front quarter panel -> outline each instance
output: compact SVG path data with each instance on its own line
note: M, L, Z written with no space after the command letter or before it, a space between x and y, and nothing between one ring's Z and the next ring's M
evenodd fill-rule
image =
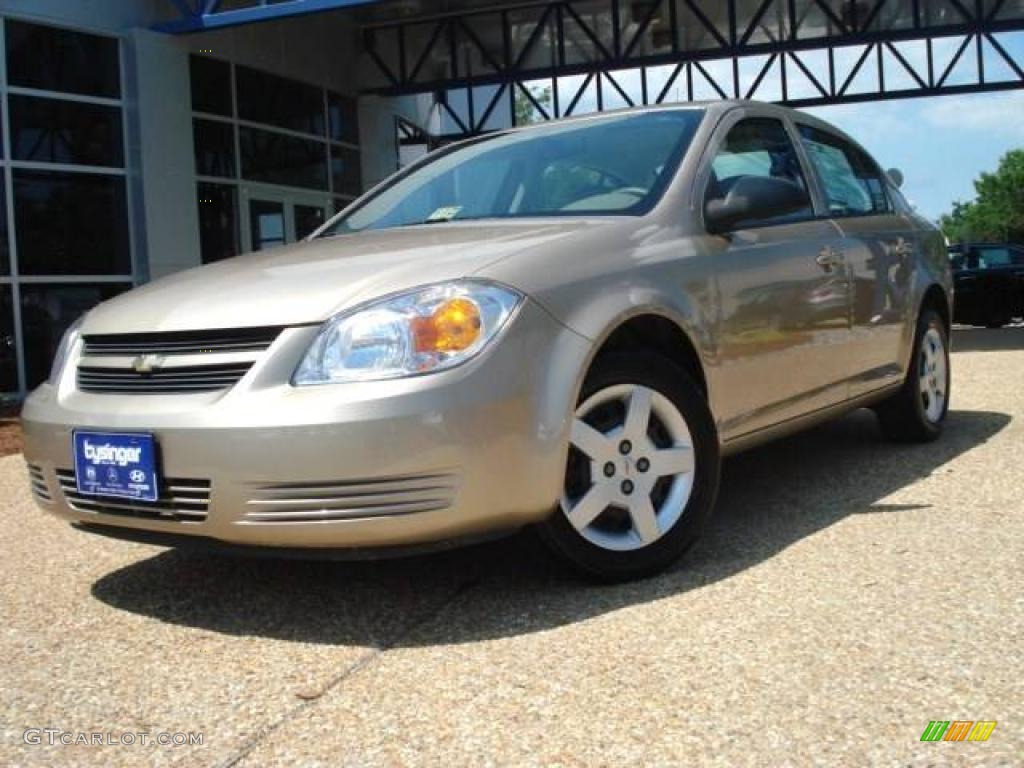
M538 249L487 267L481 274L519 288L549 311L560 322L591 342L590 354L576 373L579 384L603 341L627 319L644 314L660 315L672 321L687 335L707 368L714 355L713 329L717 308L710 254L701 253L696 238L688 237L678 229L647 219L616 220L567 240L557 248Z

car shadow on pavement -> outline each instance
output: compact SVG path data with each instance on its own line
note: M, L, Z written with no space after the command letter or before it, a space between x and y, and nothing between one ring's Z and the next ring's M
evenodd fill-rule
M700 588L751 568L807 537L855 514L894 514L929 506L925 503L886 504L880 501L936 471L958 471L947 465L958 456L991 438L1011 421L1005 413L951 410L943 438L929 445L893 445L882 440L871 412L859 411L833 422L726 460L717 511L703 541L670 572L648 580L613 586L595 586L582 582L541 552L533 537L526 534L457 551L398 560L354 563L244 559L166 551L102 576L92 587L93 596L114 608L170 623L232 635L263 637L297 642L387 647L461 643L546 630L633 605Z

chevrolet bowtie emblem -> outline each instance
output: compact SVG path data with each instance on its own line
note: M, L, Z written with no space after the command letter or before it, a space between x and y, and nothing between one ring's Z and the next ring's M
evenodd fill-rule
M133 360L132 365L133 369L138 373L142 374L151 373L163 366L164 356L148 354L138 356Z

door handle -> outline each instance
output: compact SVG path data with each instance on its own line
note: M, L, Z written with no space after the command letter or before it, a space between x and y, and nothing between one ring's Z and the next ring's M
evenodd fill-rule
M833 248L829 246L825 246L821 248L815 260L817 264L827 271L831 271L835 267L840 266L844 260L842 251Z
M908 241L901 237L896 242L893 248L893 253L899 257L908 257L913 255L914 250L912 242Z

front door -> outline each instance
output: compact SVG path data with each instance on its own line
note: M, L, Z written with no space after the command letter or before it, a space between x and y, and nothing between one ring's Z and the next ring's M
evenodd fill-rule
M715 411L723 416L719 427L725 441L842 401L847 395L845 347L849 342L849 281L840 250L843 239L832 222L816 215L808 182L789 132L778 118L747 117L724 129L709 170L704 201L723 196L741 176L762 175L790 180L808 191L805 209L772 220L743 222L727 236L711 238L721 307Z
M243 190L243 251L261 251L298 241L309 235L325 222L329 214L329 199L318 195L286 192L270 189Z

